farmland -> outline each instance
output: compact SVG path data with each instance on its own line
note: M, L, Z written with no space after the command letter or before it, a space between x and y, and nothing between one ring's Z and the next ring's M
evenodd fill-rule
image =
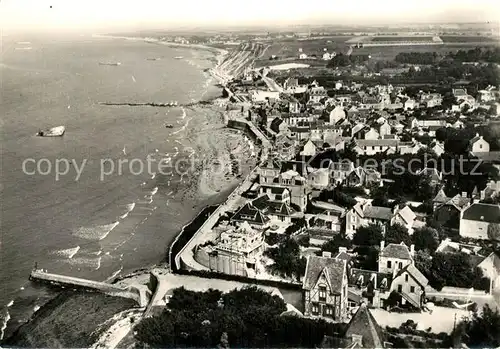
M443 35L439 37L446 43L500 43L500 38L496 37L484 36L470 36L458 35L454 36L448 35Z
M308 40L286 39L273 42L270 47L266 50L263 60L269 59L273 55L277 56L280 58L292 58L290 57L298 58L300 48L308 56L316 55L321 56L325 47L330 52L342 52L347 51L347 45L345 42L352 37L350 36L332 36L328 37Z
M428 41L432 41L433 38L430 36L374 36L368 41L377 42L397 42L401 41L408 42L417 42Z

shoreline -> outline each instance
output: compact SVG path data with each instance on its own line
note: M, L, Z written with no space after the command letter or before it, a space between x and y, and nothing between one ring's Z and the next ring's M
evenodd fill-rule
M152 43L169 47L176 47L180 48L204 50L214 53L216 63L209 71L212 77L216 79L218 83L224 85L234 78L232 72L228 72L220 68L225 59L229 55L229 51L224 49L200 44L187 44L165 41L155 38L150 37L128 36L110 35L94 34L91 36L97 38L120 39L134 41L142 41L148 43Z
M105 282L114 284L143 275L158 267L162 267L171 268L170 262L171 256L170 252L186 232L186 230L200 219L204 212L226 200L229 195L239 184L242 180L234 178L236 184L232 181L219 191L210 193L210 197L208 197L206 187L204 192L202 188L201 189L204 173L200 173L200 177L198 181L198 189L201 193L205 193L203 202L191 220L187 221L175 235L165 251L165 256L157 263L131 271L125 275L120 276L120 274L107 278ZM157 40L153 41L147 38L137 38L110 36L99 36L101 37L152 42L171 47L181 47L189 49L200 49L207 50L215 54L214 67L207 69L211 77L215 79L218 83L212 83L212 86L219 88L233 78L225 69L221 68L221 66L229 52L222 49L202 45L171 43L173 42L164 42ZM71 299L72 291L62 289L62 290L40 307L30 316L29 320L19 326L7 337L0 340L0 344L15 341L19 335L25 329L36 331L36 327L39 323L43 323L45 318L50 317L51 311L60 306L64 308L64 300ZM203 107L215 109L216 107L213 101L219 97L208 97L204 99L202 95L199 100L193 103L193 107ZM57 335L53 339L57 340Z

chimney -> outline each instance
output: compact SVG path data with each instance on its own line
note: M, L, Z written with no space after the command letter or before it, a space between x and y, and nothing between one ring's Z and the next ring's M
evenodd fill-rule
M413 256L414 256L415 252L415 248L414 244L411 244L410 247L410 255Z
M381 250L379 251L383 251L385 247L385 241L382 240L380 244Z
M339 247L339 253L343 253L341 252L346 253L347 253L347 248L345 247Z
M326 257L331 258L331 252L323 251L322 253L322 257Z

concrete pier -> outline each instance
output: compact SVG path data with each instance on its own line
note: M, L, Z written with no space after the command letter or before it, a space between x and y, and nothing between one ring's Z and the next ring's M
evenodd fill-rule
M45 282L63 286L70 288L81 288L101 292L109 295L114 296L132 299L134 300L142 307L146 306L149 302L148 295L146 295L144 291L132 286L124 287L102 282L69 276L49 273L35 268L30 275L30 280L33 281Z

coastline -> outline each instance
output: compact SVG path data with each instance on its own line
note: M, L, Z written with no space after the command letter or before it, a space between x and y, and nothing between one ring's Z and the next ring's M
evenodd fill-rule
M225 59L229 55L229 51L224 49L200 44L187 44L164 41L156 38L148 37L125 36L124 36L93 34L92 37L98 38L119 39L134 41L140 41L162 45L169 47L176 47L190 49L197 49L210 51L215 54L216 65L208 71L220 84L224 85L234 78L231 72L220 68Z
M168 263L170 249L180 238L185 230L190 226L209 208L225 200L229 194L241 180L234 176L233 180L229 181L216 178L208 171L203 171L199 175L196 191L203 198L204 203L190 221L186 222L174 238L165 252ZM70 301L75 294L67 290L63 290L36 310L28 321L20 326L8 337L0 341L2 343L14 343L22 333L30 337L30 331L37 332L37 326L51 321L55 322L53 313L57 307L70 313L81 310ZM218 83L223 85L233 78L230 70L232 66L226 64L226 69L220 67L229 51L221 49L202 45L182 44L157 41L153 42L170 47L182 47L190 49L201 49L210 51L216 54L215 66L209 70L210 74ZM148 274L154 268L163 264L166 260L162 260L156 265L141 268L133 271L123 276L117 275L107 279L113 279L110 283L116 283L133 279ZM196 113L202 109L207 108L215 114L219 113L219 118L224 113L209 100L214 99L209 97L208 101L202 99L198 101L189 109ZM211 150L217 152L221 144L219 130L201 126L202 130L209 131L209 137L216 140L211 146ZM128 40L139 40L152 43L148 38L139 38L104 36L110 38L122 38ZM246 155L242 147L246 142L245 138L234 147L241 150L242 156ZM47 332L49 340L57 341L59 334ZM199 152L204 155L203 146L198 144ZM88 296L96 299L97 305L101 302L100 297ZM232 149L226 143L226 150L229 155ZM118 314L114 314L106 320L110 322ZM92 344L96 345L101 338L97 338ZM208 119L207 125L215 119ZM212 190L215 186L220 190ZM67 343L65 346L75 346ZM89 293L82 293L83 297ZM208 137L202 134L201 138ZM116 302L120 302L119 298ZM112 322L109 326L113 326Z

